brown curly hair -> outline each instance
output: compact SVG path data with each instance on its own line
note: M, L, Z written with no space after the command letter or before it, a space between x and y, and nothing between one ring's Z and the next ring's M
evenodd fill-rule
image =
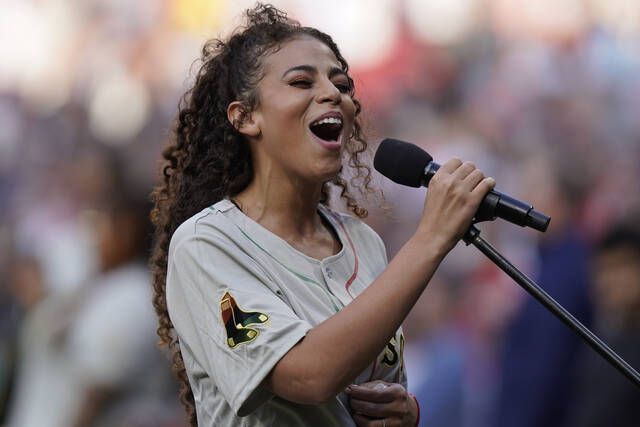
M213 39L206 42L202 50L201 64L193 86L180 100L174 138L163 151L164 162L161 180L151 195L155 204L151 215L155 230L155 240L151 263L154 293L153 304L159 319L158 333L161 346L167 346L172 353L174 368L181 386L180 399L186 410L191 426L197 425L193 394L190 388L180 349L180 343L168 313L165 293L168 251L171 237L178 226L194 214L226 197L233 197L246 188L253 178L252 160L248 143L227 118L227 106L238 99L243 103L245 116L256 108L259 102L256 88L262 76L261 59L275 51L285 42L301 35L307 35L318 39L332 50L344 71L348 73L348 65L331 37L313 28L301 26L275 7L258 3L254 8L245 12L245 26L237 29L227 40ZM349 209L358 217L365 217L368 211L359 205L349 191L349 183L365 196L374 191L370 186L371 170L360 158L367 148L359 116L361 104L353 98L356 108L356 117L352 134L344 147L352 173L348 181L342 175L342 169L334 179L323 186L321 203L328 203L331 185L335 186ZM349 78L352 99L354 95L353 79Z

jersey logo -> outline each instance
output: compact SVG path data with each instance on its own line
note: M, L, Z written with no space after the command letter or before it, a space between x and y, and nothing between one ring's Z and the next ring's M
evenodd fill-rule
M253 341L259 334L258 330L248 327L249 325L262 324L268 321L269 317L265 314L258 312L246 312L239 308L234 298L229 292L225 292L221 300L220 304L222 320L225 326L227 337L227 345L232 349L241 344Z
M400 361L400 370L404 369L403 368L403 362L404 340L404 336L400 332L398 340L396 337L392 337L390 341L387 345L384 350L384 356L382 362L388 366L392 367L393 366Z

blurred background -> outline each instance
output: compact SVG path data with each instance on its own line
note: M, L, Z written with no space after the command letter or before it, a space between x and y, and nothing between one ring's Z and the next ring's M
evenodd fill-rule
M166 357L155 349L155 324L146 261L148 246L148 195L157 177L161 150L170 135L179 97L189 86L195 70L192 66L205 39L229 33L252 0L0 0L0 424L8 426L185 426ZM640 193L640 0L292 0L273 2L306 25L331 33L350 63L370 140L393 137L418 143L442 163L454 155L471 160L497 180L499 189L526 201L553 218L548 232L541 234L501 222L481 225L484 237L636 367L640 369L640 237L637 229ZM460 244L446 260L403 326L409 386L422 403L422 424L432 427L613 426L640 425L640 392L474 249ZM389 215L371 201L368 222L382 235L391 258L415 229L427 191L400 187L375 176L392 210Z

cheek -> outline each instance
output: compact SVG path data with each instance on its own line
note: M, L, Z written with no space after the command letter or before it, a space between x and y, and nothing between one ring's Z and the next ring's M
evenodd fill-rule
M355 116L356 108L355 104L350 97L344 102L344 111L348 118L349 117L348 127L346 130L350 133L345 133L346 136L350 136L353 131L355 120Z
M272 100L274 104L264 116L262 127L263 138L269 143L272 142L279 145L286 144L288 145L294 143L301 137L305 130L303 124L304 103L284 98Z

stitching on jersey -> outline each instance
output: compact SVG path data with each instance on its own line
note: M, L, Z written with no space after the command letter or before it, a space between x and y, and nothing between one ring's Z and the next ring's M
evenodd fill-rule
M345 289L350 297L351 296L352 300L354 297L350 291L350 287L354 281L357 276L359 266L359 262L358 255L355 248L352 240L349 233L338 216L331 211L327 209L329 213L334 219L338 224L346 236L349 244L354 255L354 269L352 274L345 284Z
M275 261L281 266L294 275L300 279L306 282L313 284L317 286L324 291L326 290L321 284L314 280L290 268L275 257L269 252L261 246L248 235L245 231L241 229L238 225L234 224L235 227L251 242L262 251ZM328 297L336 312L337 312L341 309L336 305L331 296Z

